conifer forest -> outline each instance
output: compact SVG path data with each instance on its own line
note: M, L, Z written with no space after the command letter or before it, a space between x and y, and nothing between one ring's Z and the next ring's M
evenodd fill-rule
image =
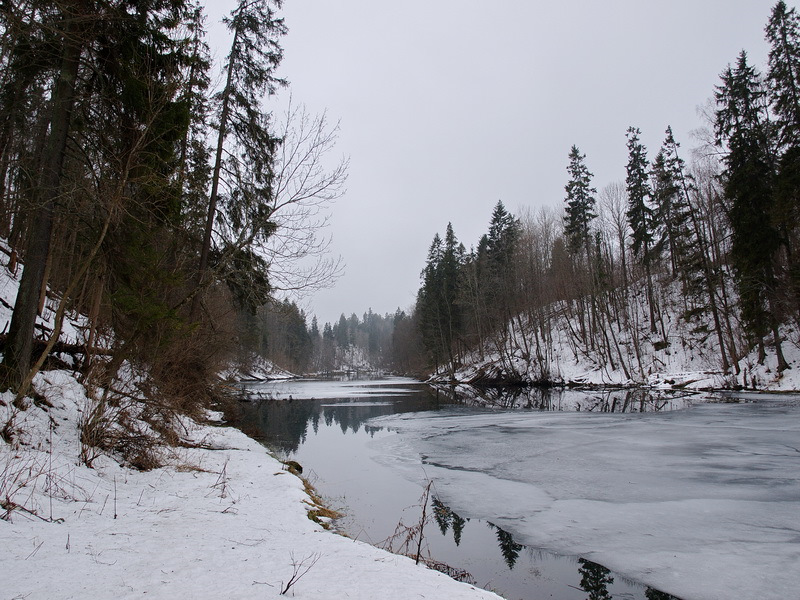
M419 0L397 5L365 0L0 0L0 527L3 598L233 598L525 600L798 598L800 405L800 11L786 0L465 3L460 0Z
M596 189L591 160L577 144L564 151L564 196L560 206L510 212L500 200L487 215L487 232L476 240L459 240L451 223L430 242L415 305L387 313L342 314L338 322L319 324L292 295L333 285L343 265L326 252L325 213L343 192L349 163L330 161L339 127L295 104L282 115L264 109L265 102L288 84L280 72L286 28L278 0L240 1L224 22L231 39L223 60L211 60L202 6L187 0L90 2L5 2L0 13L0 226L7 269L21 279L11 319L1 337L3 386L24 397L35 374L51 361L72 359L88 386L106 387L136 371L141 389L157 389L182 409L214 396L218 372L263 358L294 373L325 372L354 368L451 378L472 365L475 381L555 383L569 379L560 366L569 356L628 382L644 382L668 356L703 356L704 368L719 371L722 385L748 385L745 356L773 362L777 374L791 368L784 349L796 344L800 302L798 179L800 152L800 16L782 1L775 3L764 29L770 49L767 64L754 65L743 50L708 88L712 96L692 152L666 128L660 148L645 148L635 123L627 131L626 178ZM82 315L82 343L60 335L66 316ZM55 314L53 329L36 324L46 306Z

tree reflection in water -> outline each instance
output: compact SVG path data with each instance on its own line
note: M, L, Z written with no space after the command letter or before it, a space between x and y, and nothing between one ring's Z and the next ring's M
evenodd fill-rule
M509 569L513 569L521 551L524 547L514 541L513 536L508 532L489 522L489 526L493 527L496 531L497 538L502 555Z
M541 387L507 386L476 387L467 385L435 385L437 392L449 401L467 405L507 409L522 409L543 411L598 412L632 413L641 412L656 412L682 409L689 406L693 392L667 390L655 390L635 388L615 388L591 390L578 390L560 387Z
M575 390L514 387L477 389L464 386L444 386L431 393L430 388L420 387L408 396L380 396L376 398L298 399L292 401L264 399L258 402L242 402L226 409L226 419L257 439L261 439L277 452L291 457L307 440L326 430L337 431L347 437L374 436L380 428L366 424L370 418L387 414L441 409L447 403L525 411L646 412L684 408L691 402L688 395L627 389L579 391ZM574 558L562 557L566 567L565 585L574 586L573 595L580 589L588 594L588 600L609 600L615 592L618 598L645 598L649 600L679 600L673 596L648 588L634 589L635 583L622 579L609 589L615 577L603 566L584 559L579 559L580 588L567 582L575 583ZM479 549L471 536L462 537L468 520L453 511L438 498L432 496L430 513L443 537L449 537L466 557L478 553L485 555L487 539L485 530L474 538L481 540ZM479 521L481 528L488 526L499 547L503 562L496 555L488 562L496 564L498 575L504 564L509 570L508 577L531 586L531 578L526 569L518 566L522 552L526 547L516 542L510 533L490 523ZM538 564L533 566L535 551L528 549L533 570L538 570Z
M448 530L452 525L453 533L453 537L456 547L460 545L462 533L466 523L466 520L442 503L435 495L432 499L433 512L434 518L441 531L442 535L446 536Z
M583 590L589 593L588 600L611 600L612 598L608 590L608 585L613 584L614 580L610 573L609 569L591 561L582 558L579 559L581 580L580 585Z
M647 588L645 595L648 600L680 600L676 597L671 595L651 588Z

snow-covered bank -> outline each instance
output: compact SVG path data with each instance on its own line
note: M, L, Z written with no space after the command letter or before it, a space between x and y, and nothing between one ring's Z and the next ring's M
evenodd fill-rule
M629 293L621 318L604 320L593 335L581 334L582 324L566 302L558 302L546 307L547 319L535 319L522 314L509 321L503 329L486 338L482 346L456 359L455 363L442 366L431 378L431 382L488 385L509 383L602 386L626 386L704 390L742 389L780 391L800 391L800 338L794 323L786 323L780 330L783 354L790 368L780 373L773 339L765 339L765 359L760 362L757 347L745 353L745 336L735 319L724 351L730 367L724 372L720 342L707 323L685 317L677 282L663 284L662 313L657 332L650 330L643 290ZM730 346L736 346L739 361L732 360Z
M284 381L297 378L299 376L278 366L271 361L259 356L252 356L242 364L236 365L231 367L218 375L223 381L234 382Z
M498 599L494 594L468 586L400 557L329 532L306 517L312 507L302 481L290 473L260 445L235 429L184 422L183 448L162 450L167 466L146 473L123 468L105 455L95 458L92 469L80 464L79 420L87 403L81 386L66 372L49 371L38 376L35 387L53 407L32 405L22 412L12 408L10 394L3 395L0 410L4 424L10 420L14 442L0 441L0 489L5 520L0 520L0 536L5 550L0 557L3 597L35 599L102 598L253 598L276 597L298 575L286 595L301 598L429 598Z

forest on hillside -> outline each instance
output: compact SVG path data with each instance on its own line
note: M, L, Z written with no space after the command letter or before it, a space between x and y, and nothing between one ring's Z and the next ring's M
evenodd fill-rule
M770 353L778 374L790 367L783 348L800 344L797 333L800 306L800 17L782 1L775 3L764 32L771 51L763 71L750 64L744 50L709 87L714 101L704 107L695 149L686 152L667 126L661 146L651 153L641 142L642 131L632 125L627 131L626 179L595 189L590 159L575 145L567 154L564 201L561 208L526 209L514 216L499 200L489 216L487 232L467 248L450 224L430 242L415 308L395 315L391 343L367 354L376 365L408 373L436 373L449 379L469 364L492 363L493 374L478 374L479 382L556 382L564 380L557 364L567 359L619 375L611 380L643 382L658 368L715 369L733 385L742 384L743 359L754 351L761 365ZM366 348L364 341L327 333L338 349ZM312 326L310 334L317 349L324 337Z
M281 41L288 29L278 12L281 0L240 0L224 22L229 36L225 59L215 64L208 44L203 4L189 0L46 1L3 2L0 11L0 233L8 271L20 280L11 318L2 335L2 385L22 398L54 350L66 351L88 389L102 390L103 398L133 379L139 394L157 390L165 408L183 410L202 405L216 393L217 374L232 363L249 360L258 351L261 328L273 326L264 311L283 312L285 295L330 284L341 267L326 254L327 242L321 234L326 206L341 194L348 162L321 164L336 142L337 127L291 103L284 114L273 114L265 102L287 83L279 69L283 56ZM66 318L82 321L80 339L59 339ZM54 328L37 323L37 316L53 314Z
M287 84L279 70L286 25L278 13L280 0L240 1L225 21L230 36L226 59L215 65L209 50L202 5L186 0L149 0L145 2L38 2L5 3L0 10L0 228L8 270L20 279L12 317L1 337L3 385L22 396L55 349L69 350L88 385L107 390L133 369L140 389L157 389L180 407L213 397L219 371L262 357L297 373L376 368L409 374L449 373L489 357L503 364L506 379L553 381L555 356L565 348L578 361L588 358L637 382L653 370L652 351L671 353L679 343L691 354L697 341L722 373L739 374L741 359L756 349L762 362L771 352L779 373L790 366L784 355L800 313L797 174L800 157L800 20L795 10L777 1L764 28L770 49L768 63L757 69L743 50L714 85L699 148L687 153L668 127L659 148L649 153L635 125L627 130L627 178L596 190L588 158L576 144L568 153L563 207L510 213L500 201L488 216L487 234L465 246L450 224L431 241L415 306L384 315L370 311L321 325L287 295L331 284L341 266L325 254L324 208L342 193L348 164L325 159L336 142L337 127L293 104L280 116L265 109L265 101ZM82 340L61 340L59 329L67 315L83 315ZM54 312L54 329L37 324L37 314Z
M553 380L549 366L554 345L570 346L576 361L584 354L611 370L622 370L628 379L643 381L649 372L648 355L693 338L713 347L715 366L724 374L740 374L740 360L755 348L762 364L770 348L779 373L789 368L783 347L797 344L796 328L800 311L800 211L800 17L781 0L775 4L764 31L771 50L763 72L749 62L745 50L722 72L700 133L700 147L687 154L667 127L661 147L651 155L640 140L641 131L633 126L627 130L627 178L598 190L593 186L589 160L576 145L569 151L563 210L540 210L512 216L499 201L492 213L488 231L468 252L450 225L431 243L414 314L431 369L453 373L465 362L476 361L489 352L502 364L511 352L540 370L532 379ZM504 373L515 378L510 359Z

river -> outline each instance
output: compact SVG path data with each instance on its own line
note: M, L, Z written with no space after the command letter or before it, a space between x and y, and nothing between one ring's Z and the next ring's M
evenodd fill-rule
M664 600L675 597L724 598L720 577L741 591L747 573L762 570L767 562L777 571L768 584L755 584L762 597L780 597L796 580L779 572L794 560L791 532L800 497L795 450L798 428L785 419L797 417L797 402L755 397L719 403L698 402L689 395L654 395L638 390L591 391L561 390L492 390L460 396L458 390L434 389L409 379L370 381L299 381L247 384L244 394L259 401L241 402L230 419L286 459L295 460L329 503L346 514L337 525L351 537L399 551L410 530L420 525L424 487L432 481L427 513L435 517L424 524L422 556L449 566L477 584L509 598ZM738 554L743 547L750 556L750 567L742 573Z

